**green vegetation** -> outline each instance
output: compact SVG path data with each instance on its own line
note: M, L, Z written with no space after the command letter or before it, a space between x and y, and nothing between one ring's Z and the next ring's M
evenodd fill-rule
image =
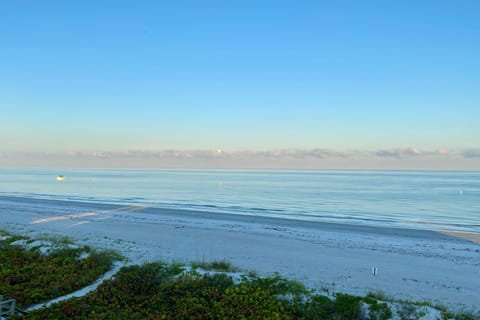
M462 311L464 312L460 312L456 313L446 312L442 314L442 319L446 319L465 320L476 320L480 319L480 313L478 312L472 312Z
M230 272L236 272L239 270L238 269L232 266L230 262L222 260L223 261L204 262L206 261L198 262L192 262L191 265L192 269L196 269L199 268L208 271Z
M194 272L186 273L179 266L157 263L152 263L141 266L123 267L113 279L105 281L96 290L81 298L73 298L54 305L49 308L36 311L29 314L26 319L139 319L334 319L338 320L349 319L360 319L361 298L348 295L338 295L333 301L326 297L312 294L303 285L276 276L268 278L252 278L246 277L239 283L235 283L230 276L222 273L200 275Z
M48 241L55 244L64 245L73 245L74 243L74 241L68 237L64 236L55 236L45 235L38 238L36 239L39 240L43 240ZM35 241L35 239L30 239L30 241Z
M371 295L367 295L363 300L369 307L369 316L371 320L387 320L391 318L392 316L392 312L386 303L382 302L379 302L375 297Z
M17 304L24 307L41 302L67 294L91 284L111 268L113 262L117 257L113 252L98 252L88 247L76 248L69 248L66 244L71 242L62 239L63 247L57 242L48 254L42 254L41 245L28 247L36 242L24 237L9 235L2 231L0 241L0 293L9 299L13 298L17 300ZM23 240L27 246L11 245L18 240Z

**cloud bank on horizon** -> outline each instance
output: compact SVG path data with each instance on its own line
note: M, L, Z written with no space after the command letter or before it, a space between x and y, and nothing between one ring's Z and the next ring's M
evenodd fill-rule
M264 169L268 168L287 169L370 169L441 170L480 170L480 149L450 150L443 148L432 150L423 150L413 147L408 148L373 150L351 150L341 151L329 149L284 149L257 151L226 151L222 149L208 150L137 150L115 151L47 152L0 152L0 166L34 166L38 165L48 167L92 167L105 168L110 167L141 168L237 168Z

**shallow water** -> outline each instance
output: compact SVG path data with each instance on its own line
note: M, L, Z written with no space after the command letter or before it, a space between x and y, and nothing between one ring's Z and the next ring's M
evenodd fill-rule
M100 202L128 205L140 205L152 207L195 210L297 219L311 221L321 221L407 228L480 232L480 172L373 171L275 171L227 170L103 170L0 169L0 195L27 198ZM65 175L66 181L56 181L56 175Z

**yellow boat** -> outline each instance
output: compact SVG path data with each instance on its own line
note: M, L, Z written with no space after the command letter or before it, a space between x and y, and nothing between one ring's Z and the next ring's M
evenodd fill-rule
M56 177L56 180L59 181L65 181L66 178L64 176L60 175Z

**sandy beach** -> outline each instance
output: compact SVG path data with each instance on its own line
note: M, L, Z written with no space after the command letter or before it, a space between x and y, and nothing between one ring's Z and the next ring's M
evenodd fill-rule
M182 262L225 259L243 270L253 270L261 274L270 274L277 272L289 278L298 280L310 287L330 292L343 292L363 295L369 292L381 292L396 299L425 300L457 310L464 308L478 310L480 301L480 247L477 234L440 233L432 231L370 227L249 216L131 206L120 206L104 204L32 199L0 196L0 228L35 237L43 235L67 236L81 244L117 250L129 259L129 263L140 263L160 260L169 262L176 261ZM374 266L378 271L376 277L371 273Z

